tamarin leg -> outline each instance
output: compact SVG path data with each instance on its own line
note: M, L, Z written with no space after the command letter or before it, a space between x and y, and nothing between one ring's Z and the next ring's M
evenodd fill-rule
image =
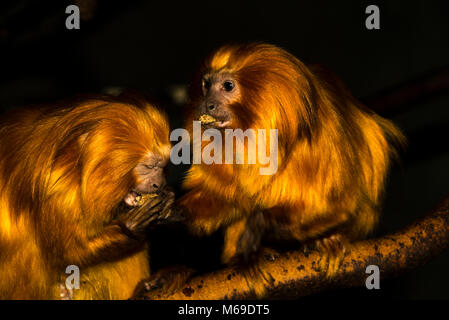
M242 219L235 222L229 226L225 230L224 241L224 245L221 258L222 262L229 263L233 258L237 256L237 249L241 235L245 232L246 224L246 219ZM240 250L242 248L240 245Z
M226 263L232 262L237 265L242 272L247 282L249 288L259 297L263 296L267 285L271 283L273 279L271 275L261 268L261 263L262 255L260 250L262 237L267 227L267 222L262 211L258 211L253 213L249 216L236 222L227 228L225 232L224 248L222 256L222 261Z
M320 270L326 271L326 275L329 279L335 276L348 249L349 243L346 237L340 234L336 233L324 238L317 239L315 242L315 246L321 256L320 258L319 265Z
M254 255L258 253L261 245L262 237L265 232L267 228L267 224L266 220L262 211L257 211L247 218L245 227L243 231L240 235L238 239L236 251L237 255L242 257L244 261L248 262L252 260Z
M314 239L315 249L317 249L321 256L318 266L322 271L326 271L327 276L331 277L335 275L347 250L349 245L349 241L343 234L330 232L328 230L335 230L341 227L350 220L350 215L344 212L340 212L332 215L326 215L325 218L318 216L311 220L304 223L298 229L293 231L293 235L297 240L302 241L310 239Z

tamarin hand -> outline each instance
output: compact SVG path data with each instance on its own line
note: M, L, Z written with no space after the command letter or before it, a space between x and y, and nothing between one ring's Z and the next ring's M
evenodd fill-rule
M123 215L116 221L121 227L124 233L132 238L141 239L145 237L147 228L163 223L180 221L180 212L172 208L173 206L175 196L173 192L167 189L164 189L157 193L155 197L150 197L142 204L133 208Z

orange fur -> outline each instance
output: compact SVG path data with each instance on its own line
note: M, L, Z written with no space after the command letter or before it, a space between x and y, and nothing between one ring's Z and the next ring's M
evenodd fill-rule
M141 243L132 248L121 247L127 240L119 226L109 225L114 218L115 209L129 190L138 182L133 169L148 152L155 153L167 158L169 154L169 129L166 117L151 105L140 101L131 103L120 102L104 97L84 100L57 110L24 110L11 116L2 123L0 149L0 299L59 299L58 283L65 283L65 268L72 263L80 268L81 288L74 291L74 299L122 299L129 298L138 282L149 275L149 269L146 246Z
M230 228L226 233L224 260L229 261L235 253L238 241L245 229L240 226L261 210L269 227L263 233L278 234L304 242L337 234L351 241L364 237L373 229L378 220L380 203L386 175L392 158L397 154L393 145L402 145L405 140L400 131L389 121L364 108L338 80L327 81L318 70L312 70L283 49L268 44L228 45L219 49L205 61L201 74L225 72L232 75L240 88L239 99L228 105L234 115L233 128L278 129L279 141L279 168L276 174L264 176L259 174L259 165L201 164L192 166L183 185L190 191L179 201L185 207L194 231L210 233L221 227ZM195 81L192 90L192 107L201 99L200 81ZM192 108L187 125L189 129L196 115Z

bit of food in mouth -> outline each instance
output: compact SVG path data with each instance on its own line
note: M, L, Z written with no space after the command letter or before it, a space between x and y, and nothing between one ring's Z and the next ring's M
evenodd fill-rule
M226 127L229 125L230 125L230 121L226 120L218 120L210 115L204 114L202 115L201 115L199 119L203 125L213 124L214 125L221 128Z
M125 203L129 206L141 206L148 200L157 196L157 193L144 193L142 194L134 191L130 191L124 199Z
M218 120L213 117L209 115L205 114L204 114L200 116L199 120L200 120L202 124L210 124L216 122L218 122L216 121Z

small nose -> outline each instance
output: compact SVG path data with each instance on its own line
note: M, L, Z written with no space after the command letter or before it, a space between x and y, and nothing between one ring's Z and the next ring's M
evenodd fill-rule
M208 108L210 110L212 110L216 107L213 105L209 105Z
M165 187L166 183L165 179L163 178L162 178L158 181L156 182L158 183L153 183L153 188L157 189L161 189Z

